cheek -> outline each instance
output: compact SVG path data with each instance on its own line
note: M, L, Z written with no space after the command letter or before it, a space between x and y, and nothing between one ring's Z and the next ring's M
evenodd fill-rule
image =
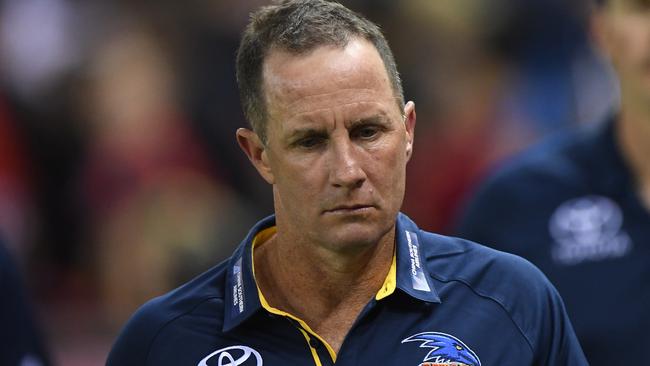
M309 202L316 202L325 178L325 170L322 166L322 162L317 159L304 159L296 160L284 161L277 165L276 181L275 188L285 207L290 208L294 211L303 211L315 206Z
M398 140L394 139L374 151L370 152L372 163L372 167L367 170L376 186L384 191L390 191L391 196L404 190L405 168L407 159L406 154L406 143Z

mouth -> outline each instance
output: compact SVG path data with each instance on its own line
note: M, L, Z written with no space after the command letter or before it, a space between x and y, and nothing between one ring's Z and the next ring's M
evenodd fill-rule
M375 208L375 205L359 204L355 204L351 205L340 205L330 209L324 211L325 214L362 214L367 212Z

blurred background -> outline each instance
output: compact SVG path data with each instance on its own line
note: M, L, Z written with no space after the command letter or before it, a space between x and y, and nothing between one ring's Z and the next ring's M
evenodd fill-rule
M234 137L236 128L245 126L235 81L234 58L239 38L250 11L269 0L157 0L0 0L0 230L23 274L49 350L56 365L103 365L115 336L130 314L142 303L169 290L226 258L255 221L272 212L271 192L240 151ZM618 90L606 62L591 47L588 35L588 0L341 0L381 25L396 56L407 99L416 101L418 119L414 157L409 166L404 210L424 229L446 233L468 194L499 162L545 136L571 126L597 122L617 101Z

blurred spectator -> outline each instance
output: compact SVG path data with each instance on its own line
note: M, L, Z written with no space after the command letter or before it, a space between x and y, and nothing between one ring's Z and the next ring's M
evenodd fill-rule
M0 299L0 365L7 366L44 366L50 364L42 342L40 333L36 327L31 310L22 287L23 285L17 269L12 262L9 253L4 246L4 242L0 239L0 291L2 295Z
M9 105L2 94L0 94L0 230L13 246L12 250L18 254L19 262L23 263L30 252L30 241L28 228L30 221L34 220L32 173L32 168L28 159L25 141L10 110Z
M61 76L63 71L67 70L76 62L79 55L79 41L80 34L75 34L72 22L75 20L74 8L68 0L4 0L0 5L3 9L0 13L0 47L2 51L2 68L3 77L14 91L23 98L41 98L46 91L52 87Z
M142 25L124 24L118 32L106 41L96 54L90 67L88 97L78 101L86 108L89 122L89 153L83 169L84 185L90 217L91 238L96 247L95 261L103 290L102 304L112 326L119 326L140 303L173 287L201 268L206 269L217 258L223 258L237 243L237 228L246 223L246 208L237 202L235 193L221 183L208 167L206 154L190 129L174 92L175 76L171 59L165 52L164 44ZM229 235L220 230L228 227Z
M563 297L586 355L592 365L627 364L650 364L650 337L647 330L650 326L650 273L648 265L650 253L646 244L650 231L650 23L650 2L634 0L608 0L592 14L594 37L601 50L609 56L620 80L621 100L620 110L606 118L596 127L572 132L555 138L510 163L488 180L471 203L460 227L460 235L527 258L540 267L557 287Z
M176 52L182 59L183 66L181 82L186 93L183 100L192 124L198 133L198 137L205 147L212 162L218 168L222 180L254 204L259 213L270 214L272 210L272 202L268 193L268 187L261 183L253 170L241 168L250 164L232 139L237 128L246 124L240 105L235 76L234 56L236 52L241 31L247 22L249 11L269 1L265 0L226 1L222 0L211 0L189 10L181 29Z
M518 78L514 62L489 41L499 35L509 18L493 9L494 4L462 0L458 1L417 1L400 3L404 18L403 23L411 27L397 47L407 45L418 52L403 52L407 60L403 73L406 87L418 104L419 116L416 150L409 166L404 210L425 228L442 233L448 232L459 203L493 163L518 150L538 137L540 132L532 122L532 115L523 111L514 112L507 100L512 97ZM413 34L427 34L413 40Z

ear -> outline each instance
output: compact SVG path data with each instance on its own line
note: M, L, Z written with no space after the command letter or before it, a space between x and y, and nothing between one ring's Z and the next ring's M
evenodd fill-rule
M414 135L416 122L416 118L415 105L413 101L409 101L404 108L404 119L406 136L407 140L406 153L408 162L412 154L413 149Z
M257 170L264 180L270 184L274 184L274 178L271 167L269 163L267 149L258 136L254 131L244 128L239 128L236 132L236 137L239 145L243 151Z

